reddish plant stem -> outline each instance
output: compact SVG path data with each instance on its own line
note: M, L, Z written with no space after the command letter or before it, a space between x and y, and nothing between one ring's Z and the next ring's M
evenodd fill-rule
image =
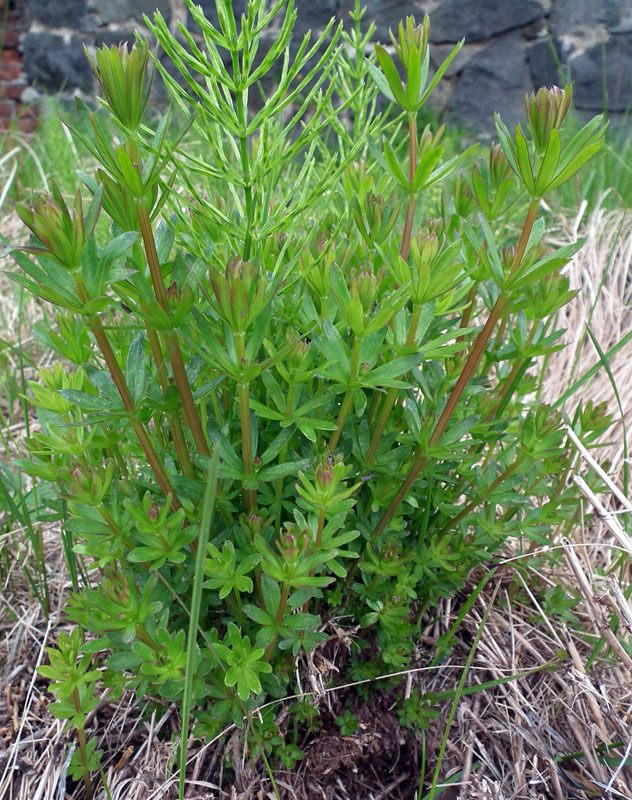
M165 340L174 378L181 400L186 422L191 431L196 446L203 455L210 456L210 452L197 410L187 375L177 335L173 332L168 332L165 336ZM165 313L170 315L167 297L155 243L147 201L144 199L136 204L136 210L155 295L158 302Z
M180 504L173 488L143 424L134 415L135 409L124 378L108 339L103 330L98 327L93 323L91 329L103 356L111 376L118 390L125 409L129 413L132 427L140 443L149 465L159 485L165 496L171 495L171 506L173 511L179 510Z
M252 448L252 437L250 421L249 390L249 382L242 383L239 377L237 385L240 415L242 458L245 476L247 479L252 477L254 462L253 464L254 454ZM235 348L239 364L246 358L245 343L245 333L242 332L234 335ZM245 496L249 514L254 513L258 507L256 490L251 489L245 489Z
M173 511L180 509L180 503L143 424L135 415L134 405L124 376L105 332L99 325L98 320L90 317L88 321L93 334L113 380L125 409L130 415L130 422L156 479L165 496L171 495L171 506ZM82 281L79 277L76 281L77 294L82 303L87 304L89 297Z
M485 326L478 336L470 352L460 375L428 441L428 447L436 446L440 440L469 380L483 355L496 323L508 304L510 294L501 291L491 311ZM413 464L407 477L375 529L376 536L383 532L416 479L427 463L427 457L422 450L418 449L415 454ZM536 216L539 202L533 199L530 204L508 277L510 279L521 263Z

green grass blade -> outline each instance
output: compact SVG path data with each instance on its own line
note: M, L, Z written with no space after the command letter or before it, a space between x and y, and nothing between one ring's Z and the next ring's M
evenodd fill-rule
M179 767L179 800L184 800L186 769L186 762L190 712L192 703L193 679L195 666L196 636L200 610L205 559L215 505L219 460L219 448L215 447L211 460L203 503L197 554L190 613L187 648L187 653L184 688L181 714L182 720L182 725Z
M430 791L424 800L433 800L436 796L438 779L446 748L451 725L457 710L463 692L464 686L471 664L488 617L496 597L499 587L499 583L493 592L475 636L462 672L446 723L439 753L437 759ZM475 596L479 595L485 583L481 582L473 592ZM494 570L484 580L486 584L496 570Z
M600 361L588 370L564 392L552 406L553 409L557 409L564 405L565 402L591 380L604 365ZM632 339L632 331L630 331L615 345L604 355L605 362L609 363L613 356L629 343Z
M623 491L626 496L628 495L628 476L629 478L628 466L627 430L624 411L614 376L610 367L608 358L604 353L591 329L589 325L586 325L587 332L598 354L600 361L604 368L607 374L615 396L620 415L623 432L622 442L623 450Z

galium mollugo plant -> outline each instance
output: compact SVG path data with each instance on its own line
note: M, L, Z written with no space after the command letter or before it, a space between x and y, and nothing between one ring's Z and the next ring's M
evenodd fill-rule
M72 133L98 163L69 210L59 191L34 197L33 208L19 211L35 239L25 248L13 248L15 281L59 309L57 331L48 340L73 368L44 375L32 394L42 428L27 441L31 456L22 466L50 485L51 510L64 520L84 582L70 598L66 615L96 637L88 651L106 659L101 681L115 694L127 686L160 702L181 699L187 677L206 735L247 714L267 695L278 697L290 689L297 660L326 640L328 620L342 614L359 628L351 671L358 676L409 665L418 623L439 599L459 591L473 567L488 562L509 536L539 543L568 528L573 492L564 481L566 442L560 414L533 399L533 366L560 345L555 315L574 296L560 271L581 245L549 246L540 200L572 176L602 144L604 126L598 117L571 138L563 130L571 89L541 89L527 100L528 128L511 133L497 116L498 144L476 162L475 147L446 160L440 130L416 131L419 113L461 45L428 80L429 20L400 24L393 59L380 44L370 58L349 49L365 45L357 4L352 35L331 24L313 43L306 35L291 58L289 46L295 15L292 2L252 0L238 21L228 0L217 0L218 27L187 1L203 42L183 27L176 39L159 12L145 22L173 65L154 64L172 95L176 111L153 122L147 115L147 43L99 50L93 62L109 120L80 103ZM200 511L211 453L220 454L215 517L207 550L198 562ZM183 658L194 581L204 581L192 659ZM604 429L604 410L578 409L572 424L583 437ZM376 114L378 90L406 117L407 129ZM260 108L252 109L248 99L264 79L271 88ZM262 52L262 35L279 15L277 38ZM95 232L97 219L111 230L105 244ZM186 128L176 128L179 111L188 115Z

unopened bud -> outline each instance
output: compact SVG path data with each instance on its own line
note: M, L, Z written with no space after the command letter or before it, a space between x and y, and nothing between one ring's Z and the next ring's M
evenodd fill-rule
M537 92L533 92L525 98L528 125L537 151L540 155L545 152L553 129L559 129L570 107L572 96L572 90L569 83L563 90L556 86L549 88L540 88Z
M290 335L290 341L293 345L288 358L290 368L297 371L301 366L310 349L310 343L297 337L296 333L292 332Z
M328 460L327 462L318 464L315 470L315 477L318 487L324 490L328 489L332 482L334 475L333 467Z
M172 282L167 289L167 300L176 302L181 299L182 293L178 286L176 282Z
M510 176L511 172L511 168L499 143L494 143L490 149L489 158L489 170L492 187L495 191L499 187L504 180Z
M428 124L424 129L420 138L418 150L418 159L420 159L427 153L438 146L442 138L445 131L445 125L441 125L437 131L434 134Z
M149 58L149 44L146 39L135 43L129 51L126 43L116 46L98 48L96 52L96 63L88 56L100 86L104 100L111 112L127 130L137 130L141 123L149 96L151 80L147 80L147 69Z
M417 24L413 15L409 16L406 20L405 27L400 21L398 41L391 32L391 39L402 65L407 69L409 62L411 50L416 50L419 56L419 63L423 64L428 47L429 35L429 27L430 21L428 15L426 14L421 24Z

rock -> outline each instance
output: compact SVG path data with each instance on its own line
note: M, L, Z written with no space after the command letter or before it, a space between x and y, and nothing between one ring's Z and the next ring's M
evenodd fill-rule
M494 113L499 112L504 122L510 129L524 119L525 112L524 97L531 87L526 66L526 45L520 33L512 32L498 37L470 61L467 69L457 78L450 105L450 116L475 130L490 134L495 132Z
M105 30L99 30L95 38L95 46L100 47L104 46L106 47L117 46L122 43L127 43L130 48L135 43L135 35L133 29L107 29Z
M38 88L43 88L52 92L77 88L90 93L93 85L92 70L83 50L84 43L79 37L73 36L67 43L61 35L44 33L30 33L25 36L23 47L24 51L24 67L30 82Z
M537 89L543 86L549 87L553 85L564 86L567 82L563 73L564 68L560 44L556 41L549 39L541 39L530 44L527 48L526 55L533 87Z
M171 17L171 7L170 0L133 0L133 3L128 0L92 0L93 9L99 19L100 25L106 25L132 20L143 23L143 14L152 17L156 10L160 11L169 25Z
M608 109L614 111L625 111L630 105L630 76L632 72L632 34L624 34L611 36L603 45L599 44L593 46L576 56L571 58L569 63L570 71L573 80L575 105L579 109L599 112L607 105ZM603 95L603 83L605 77L607 97Z
M80 18L86 13L86 0L27 0L27 7L30 14L37 21L45 24L57 27L62 27L66 26L71 27L75 26Z
M200 6L205 16L215 27L219 29L219 22L216 10L215 0L196 0L195 4ZM239 22L242 14L246 12L247 8L247 0L233 0L232 7L239 30ZM191 32L200 33L200 29L194 21L189 11L187 11L187 27Z
M580 30L602 25L611 30L630 17L630 0L554 0L549 17L549 24L552 35L568 34Z
M371 21L376 25L375 40L383 42L390 42L389 29L392 29L396 35L399 22L412 14L418 22L422 21L425 10L428 4L414 0L364 0L363 4L367 10L362 20L363 31L367 29ZM349 16L349 12L355 9L355 0L341 0L338 4L337 17L342 20L346 28L350 29L354 24Z
M445 72L445 77L450 78L460 73L469 65L473 58L487 46L487 43L476 43L470 45L464 44L452 61ZM435 71L450 54L454 47L453 43L446 45L435 45L430 47L430 62Z
M473 2L469 0L445 0L431 13L430 38L435 43L457 42L464 37L467 43L483 41L504 32L533 23L544 15L545 10L540 0L485 0L485 2Z

